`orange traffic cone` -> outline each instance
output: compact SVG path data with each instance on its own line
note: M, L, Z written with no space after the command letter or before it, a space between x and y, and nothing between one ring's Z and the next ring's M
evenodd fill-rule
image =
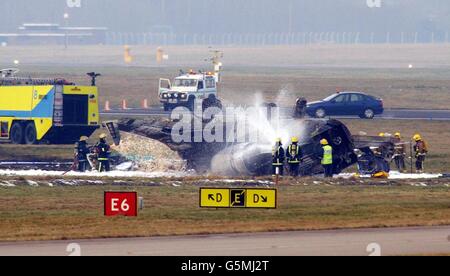
M110 102L108 101L105 102L104 111L111 111L110 104Z
M127 105L127 101L125 100L126 99L122 100L122 108L123 110L127 110L128 109Z
M144 109L148 109L149 108L148 104L148 100L146 99L145 98L142 102L141 107Z

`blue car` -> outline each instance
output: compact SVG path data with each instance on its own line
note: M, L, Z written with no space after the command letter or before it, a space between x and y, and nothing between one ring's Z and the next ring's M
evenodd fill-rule
M324 118L328 116L358 116L365 119L373 119L375 115L383 114L384 110L382 99L359 92L339 92L328 97L321 101L313 102L307 104L306 112L309 116L319 118Z

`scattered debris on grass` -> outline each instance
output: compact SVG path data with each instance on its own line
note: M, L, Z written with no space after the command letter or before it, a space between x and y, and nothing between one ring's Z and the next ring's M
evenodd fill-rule
M177 152L173 151L164 144L158 141L134 134L122 132L121 142L119 146L113 146L113 149L130 162L126 162L116 167L117 170L122 171L126 171L135 170L143 172L185 172L187 164L186 161L181 158Z

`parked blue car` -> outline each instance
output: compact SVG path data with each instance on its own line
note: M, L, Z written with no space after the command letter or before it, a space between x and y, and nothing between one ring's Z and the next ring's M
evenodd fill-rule
M324 118L328 116L359 116L360 118L373 119L375 115L383 114L384 110L382 99L359 92L339 92L328 97L321 101L313 102L307 104L306 112L309 116L319 118Z

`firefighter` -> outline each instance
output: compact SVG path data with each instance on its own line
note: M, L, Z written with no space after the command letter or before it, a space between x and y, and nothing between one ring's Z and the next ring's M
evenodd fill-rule
M273 159L272 161L273 171L273 175L277 175L277 170L278 168L278 173L279 175L283 175L284 164L285 158L285 152L282 145L282 141L281 138L276 138L276 143L273 149L272 155Z
M110 153L110 146L107 144L106 139L106 134L102 133L99 137L99 142L95 145L97 155L98 163L98 171L101 172L109 172L110 170L110 163L109 159Z
M299 98L296 100L296 104L294 110L294 118L304 118L306 114L307 102L308 101L304 98Z
M332 178L333 176L333 150L331 146L329 144L327 139L322 139L320 142L321 146L322 145L320 157L321 159L321 163L324 169L324 174L325 178Z
M396 166L399 172L405 172L406 167L405 162L406 152L406 148L404 143L402 143L401 138L402 138L400 133L398 131L394 136L397 140L398 138L398 143L395 144L393 159L394 159Z
M87 170L87 166L88 162L87 156L90 152L88 145L87 146L88 137L84 136L82 136L76 144L75 147L75 154L77 167L77 171L81 172L85 172Z
M302 152L301 149L298 144L299 142L299 138L297 137L292 137L291 143L288 147L286 154L289 167L289 171L291 176L296 177L299 175L299 170L302 156Z
M416 144L414 145L414 149L416 160L416 172L419 173L423 173L424 169L424 164L428 151L426 143L419 134L415 134L413 138Z

